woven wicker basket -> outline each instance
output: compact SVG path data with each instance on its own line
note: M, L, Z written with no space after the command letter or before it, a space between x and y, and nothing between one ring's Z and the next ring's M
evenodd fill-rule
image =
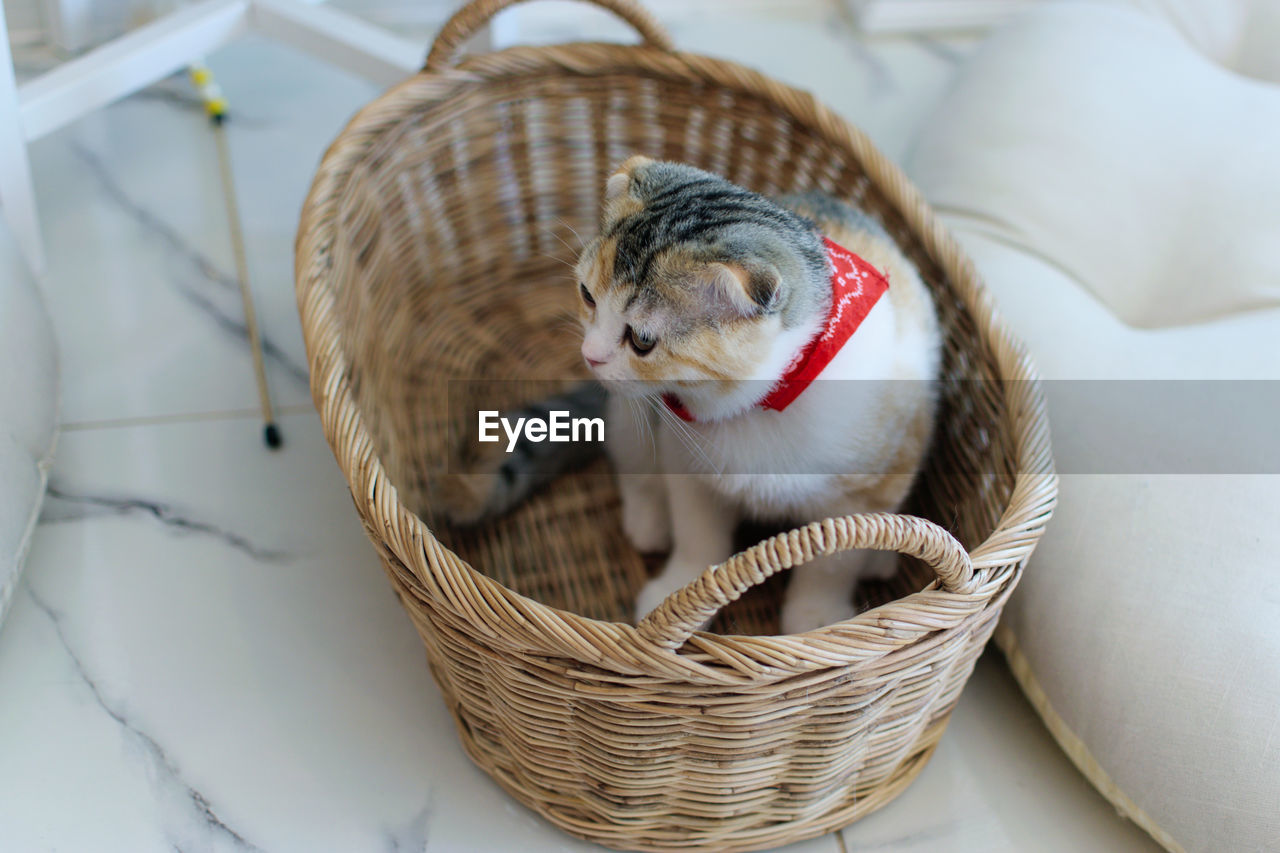
M882 806L922 769L1052 510L1056 489L1043 404L1029 360L998 322L976 274L906 179L862 135L808 95L730 62L676 52L659 26L628 0L595 0L635 26L643 45L576 44L510 50L454 61L458 45L510 0L478 0L444 27L422 72L361 110L327 152L304 208L297 247L296 281L314 400L367 532L427 648L431 669L455 716L465 751L514 796L571 834L625 849L753 850L826 833ZM565 477L502 521L477 529L454 529L431 512L431 484L449 456L448 379L570 378L582 373L577 342L561 320L577 298L563 264L594 226L609 169L636 152L694 163L764 193L818 187L851 198L880 219L919 267L934 294L946 336L941 419L927 466L905 515L868 515L826 520L770 537L706 573L635 628L628 615L647 568L621 535L616 494L606 464ZM782 572L824 553L868 546L904 554L898 578L862 589L866 610L851 621L798 636L775 636ZM694 632L712 614L715 633Z

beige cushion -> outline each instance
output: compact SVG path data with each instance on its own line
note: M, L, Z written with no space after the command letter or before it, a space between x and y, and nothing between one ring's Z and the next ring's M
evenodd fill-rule
M1076 452L1064 465L1059 507L1002 619L998 636L1031 700L1076 763L1111 801L1173 851L1275 850L1280 836L1280 524L1280 475L1083 474L1091 461ZM1076 283L1039 259L974 234L956 219L953 225L994 291L1007 319L1027 341L1056 398L1054 383L1089 378L1280 378L1280 308L1186 328L1147 331L1120 325ZM1072 433L1094 428L1080 422L1089 413L1059 405L1049 412L1056 445L1069 444ZM1207 413L1229 422L1231 412Z
M1280 476L1160 473L1114 474L1110 446L1079 441L1099 420L1056 391L1082 379L1280 379L1280 292L1277 164L1258 161L1256 143L1278 151L1276 90L1209 65L1198 52L1261 75L1267 60L1252 48L1269 19L1247 8L1247 38L1225 13L1251 4L1150 0L1201 40L1194 47L1172 27L1111 6L1081 0L1071 6L1042 8L984 49L922 136L908 167L928 197L938 202L998 298L1001 310L1050 380L1051 424L1063 471L1059 508L1004 616L998 635L1025 690L1067 752L1104 795L1172 851L1280 850L1280 523ZM1217 445L1229 445L1236 424L1280 424L1280 410L1202 404L1191 425L1149 414L1115 427L1116 442L1143 432L1176 451L1192 428L1222 426ZM1235 128L1257 121L1253 141L1199 126L1198 121ZM1177 133L1168 113L1177 103L1188 120ZM1189 394L1209 396L1221 386L1190 387ZM1163 385L1129 385L1141 395ZM1280 19L1266 36L1280 42Z
M1273 521L1280 504L1280 476L1125 476L1069 475L1062 479L1060 511L1039 547L1026 584L1006 613L1001 639L1023 670L1018 673L1041 711L1057 718L1055 735L1068 735L1067 750L1121 809L1171 849L1202 851L1275 850L1280 843L1280 738L1276 737L1280 690L1280 578L1280 526Z
M1274 83L1280 81L1280 51L1277 47L1276 35L1280 30L1280 4L1272 0L1111 0L1116 3L1147 12L1171 24L1193 48L1215 63L1243 75Z
M1082 1L1043 8L993 38L961 73L957 85L917 144L912 173L940 210L966 214L975 228L1014 245L1028 247L1081 282L1120 319L1133 326L1156 327L1193 322L1243 310L1280 305L1280 119L1280 86L1222 68L1206 56L1210 49L1222 57L1239 47L1241 63L1258 73L1274 71L1280 59L1270 66L1240 42L1259 43L1258 27L1271 25L1270 44L1280 43L1280 14L1242 16L1238 2L1149 0L1151 4L1200 9L1202 18L1224 18L1216 29L1203 21L1185 25L1207 42L1201 53L1168 21L1115 4Z

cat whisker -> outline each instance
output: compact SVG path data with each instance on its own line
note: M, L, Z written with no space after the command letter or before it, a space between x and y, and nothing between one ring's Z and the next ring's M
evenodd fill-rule
M578 241L580 247L586 245L578 231L566 220L560 217L557 221L559 225L561 225L570 231ZM568 247L567 242L566 245Z
M656 465L658 459L658 450L656 442L656 433L653 422L648 412L643 411L643 406L637 402L637 408L641 410L643 416L643 430L648 434L652 457Z
M642 402L632 398L625 398L638 425L642 444L647 436L651 449L652 459L656 464L657 456L656 438L649 415Z
M687 450L701 459L710 471L718 475L722 473L719 467L714 464L701 447L699 437L680 418L670 411L660 398L646 397L645 399L659 416L672 430L678 439Z
M539 252L538 255L545 259L552 260L565 266L571 269L576 268L576 262L572 261L560 256L544 252Z
M576 247L572 245L561 236L555 229L551 228L547 229L546 233L553 237L563 245L574 257L578 256L584 243L581 237L575 229L564 220L559 220L557 224L566 228L572 233L577 240L578 246Z
M563 316L552 318L551 322L555 328L560 329L568 333L572 333L581 336L582 332L581 322L575 316Z

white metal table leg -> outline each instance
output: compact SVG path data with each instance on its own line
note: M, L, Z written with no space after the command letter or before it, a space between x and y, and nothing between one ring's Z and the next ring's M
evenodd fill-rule
M28 141L33 141L84 115L133 93L175 72L247 30L250 0L199 0L92 50L22 84L19 92L25 134Z
M82 51L90 45L92 38L90 23L92 19L92 0L45 0L42 4L43 16L50 41L61 49L70 53Z
M45 260L26 143L3 6L0 3L0 209L9 225L27 263L36 275L44 272Z
M262 33L313 55L329 63L383 86L397 83L418 70L425 59L426 46L397 36L345 12L297 0L252 0L252 27Z
M206 54L248 29L255 29L386 86L417 70L425 56L426 47L386 32L344 12L315 5L313 0L199 0L23 84L20 91L16 86L2 7L0 11L0 206L33 270L43 270L44 259L26 144L85 114L139 89ZM484 33L491 46L512 42L519 28L510 9L499 18L494 31ZM90 0L49 0L84 17Z

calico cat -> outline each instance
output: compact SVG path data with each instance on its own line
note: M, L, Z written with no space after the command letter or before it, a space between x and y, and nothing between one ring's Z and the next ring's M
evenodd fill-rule
M940 365L939 330L931 299L917 272L876 221L847 204L817 193L769 199L692 166L635 156L608 179L599 235L582 250L576 269L583 359L606 388L606 448L618 473L624 531L636 548L646 552L671 551L664 569L640 591L634 612L638 621L670 594L733 554L733 531L743 518L801 523L860 512L895 511L908 493L929 444L936 404L935 379ZM862 551L823 557L792 571L780 621L785 633L798 633L853 616L852 597L858 578L892 573L896 555ZM472 494L473 517L513 501L499 485Z

